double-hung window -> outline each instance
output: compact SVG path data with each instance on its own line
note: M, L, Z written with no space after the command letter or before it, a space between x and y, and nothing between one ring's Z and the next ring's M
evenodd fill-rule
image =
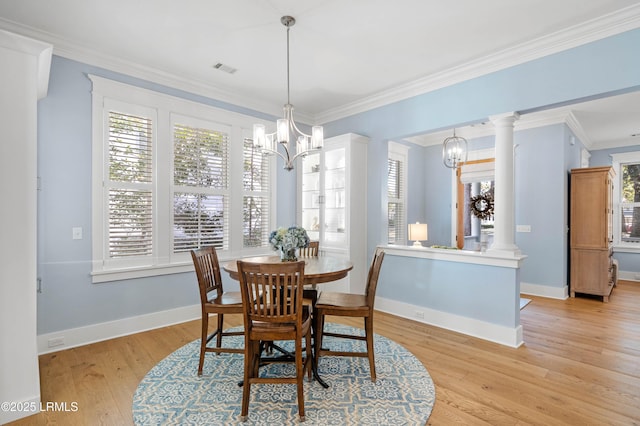
M616 176L614 183L613 205L614 213L613 217L614 233L614 238L616 251L625 251L640 252L640 152L630 152L626 153L612 154L612 163Z
M388 168L387 185L388 207L387 211L388 215L388 244L405 245L407 242L407 210L406 206L407 182L408 149L406 146L393 142L389 142L388 155Z
M227 250L229 246L229 136L230 130L224 126L183 117L175 117L173 125L173 185L172 189L173 209L173 252L177 253L213 245L218 250Z
M244 139L243 160L243 244L244 248L262 247L267 240L270 232L271 205L270 176L270 157L266 157L260 150L255 148L251 139Z
M100 282L192 270L190 251L205 246L215 246L220 258L262 253L268 248L268 232L274 227L275 159L255 150L248 136L254 118L90 75L93 85L93 168L92 198L93 282Z
M107 267L120 267L150 263L154 250L154 236L156 232L153 219L154 203L154 189L156 182L153 159L156 142L155 128L156 115L153 109L107 100L105 104L106 131L104 149L106 159L103 189L100 200L104 213L104 244L105 263Z

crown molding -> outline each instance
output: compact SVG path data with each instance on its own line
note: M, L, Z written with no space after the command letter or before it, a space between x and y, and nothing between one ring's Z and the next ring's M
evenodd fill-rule
M514 122L514 132L529 129L558 124L566 124L577 137L586 145L587 136L582 127L571 111L570 106L520 115L520 118ZM495 135L495 129L489 120L485 122L461 128L456 128L456 134L467 139L476 139L482 137L491 136ZM424 135L402 139L421 146L431 146L441 144L446 137L451 135L452 131L449 129Z
M570 129L574 134L583 144L585 148L589 150L592 149L593 143L592 141L572 111L568 112L565 122Z
M432 91L546 56L635 29L640 28L640 3L603 16L574 26L495 53L459 66L433 74L406 84L327 111L316 115L314 120L318 123L326 123Z
M570 106L566 106L558 108L530 113L521 115L521 118L514 123L514 132L529 129L558 124L565 124L582 143L588 151L634 146L640 147L640 139L631 137L595 143L590 138L576 117ZM462 128L456 128L456 134L470 140L495 135L495 130L490 121ZM426 147L441 144L446 137L451 135L451 129L403 139L405 141Z

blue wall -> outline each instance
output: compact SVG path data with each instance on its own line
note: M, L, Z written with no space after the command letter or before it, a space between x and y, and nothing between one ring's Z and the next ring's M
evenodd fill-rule
M521 276L522 282L560 287L566 286L566 216L563 209L565 204L566 194L564 181L567 173L563 159L566 125L554 125L516 132L513 143L517 145L515 152L515 219L517 225L531 225L531 233L516 233L515 242L522 252L528 256L522 267Z
M39 194L38 266L44 290L38 297L38 330L40 334L154 312L197 303L195 277L190 273L92 285L90 278L91 242L91 87L86 72L258 117L275 119L254 111L54 56L52 65L48 96L39 102L38 121L39 174L42 188ZM368 247L371 255L376 245L386 243L386 192L387 142L418 134L485 120L492 114L540 109L577 100L640 88L640 55L636 54L640 41L640 30L635 30L576 48L326 124L324 133L328 137L351 132L368 136ZM554 127L515 140L520 144L517 167L530 167L536 171L535 181L517 174L519 199L518 222L532 225L532 235L518 235L518 244L534 252L549 250L555 255L562 251L564 232L561 223L565 217L567 155L562 155L563 147L552 145L551 139L567 140L568 130ZM427 219L440 225L429 228L429 244L450 240L450 172L440 164L439 147L417 148L415 157L423 160L422 172L410 166L411 177L424 175L424 189L417 185L413 190L425 193L424 206L409 204L410 215L423 208ZM292 223L295 218L295 200L287 195L295 193L295 175L280 173L278 177L278 223ZM535 263L536 268L523 267L521 280L555 285L565 266L557 258ZM544 182L544 193L549 203L542 207L528 194L542 186L537 182ZM71 240L71 227L83 226L84 240ZM381 294L394 295L388 289L380 288Z

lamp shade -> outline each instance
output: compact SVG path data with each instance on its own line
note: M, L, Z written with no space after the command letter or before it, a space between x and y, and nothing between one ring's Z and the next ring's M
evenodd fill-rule
M408 224L408 238L410 241L414 241L414 246L423 246L419 241L424 241L428 239L428 229L427 224L422 224L418 222L414 224Z

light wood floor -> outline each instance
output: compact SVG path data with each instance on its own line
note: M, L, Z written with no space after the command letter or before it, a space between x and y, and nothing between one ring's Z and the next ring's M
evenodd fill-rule
M564 301L532 297L532 302L521 311L525 345L515 349L381 313L375 317L375 331L405 346L421 360L431 374L436 386L436 402L428 424L435 425L640 425L640 283L620 282L608 304L585 296ZM14 423L12 425L132 425L132 397L140 380L155 364L181 346L199 337L199 320L174 326L40 356L42 402L78 402L78 412L45 412ZM239 318L229 318L228 326L241 324Z

